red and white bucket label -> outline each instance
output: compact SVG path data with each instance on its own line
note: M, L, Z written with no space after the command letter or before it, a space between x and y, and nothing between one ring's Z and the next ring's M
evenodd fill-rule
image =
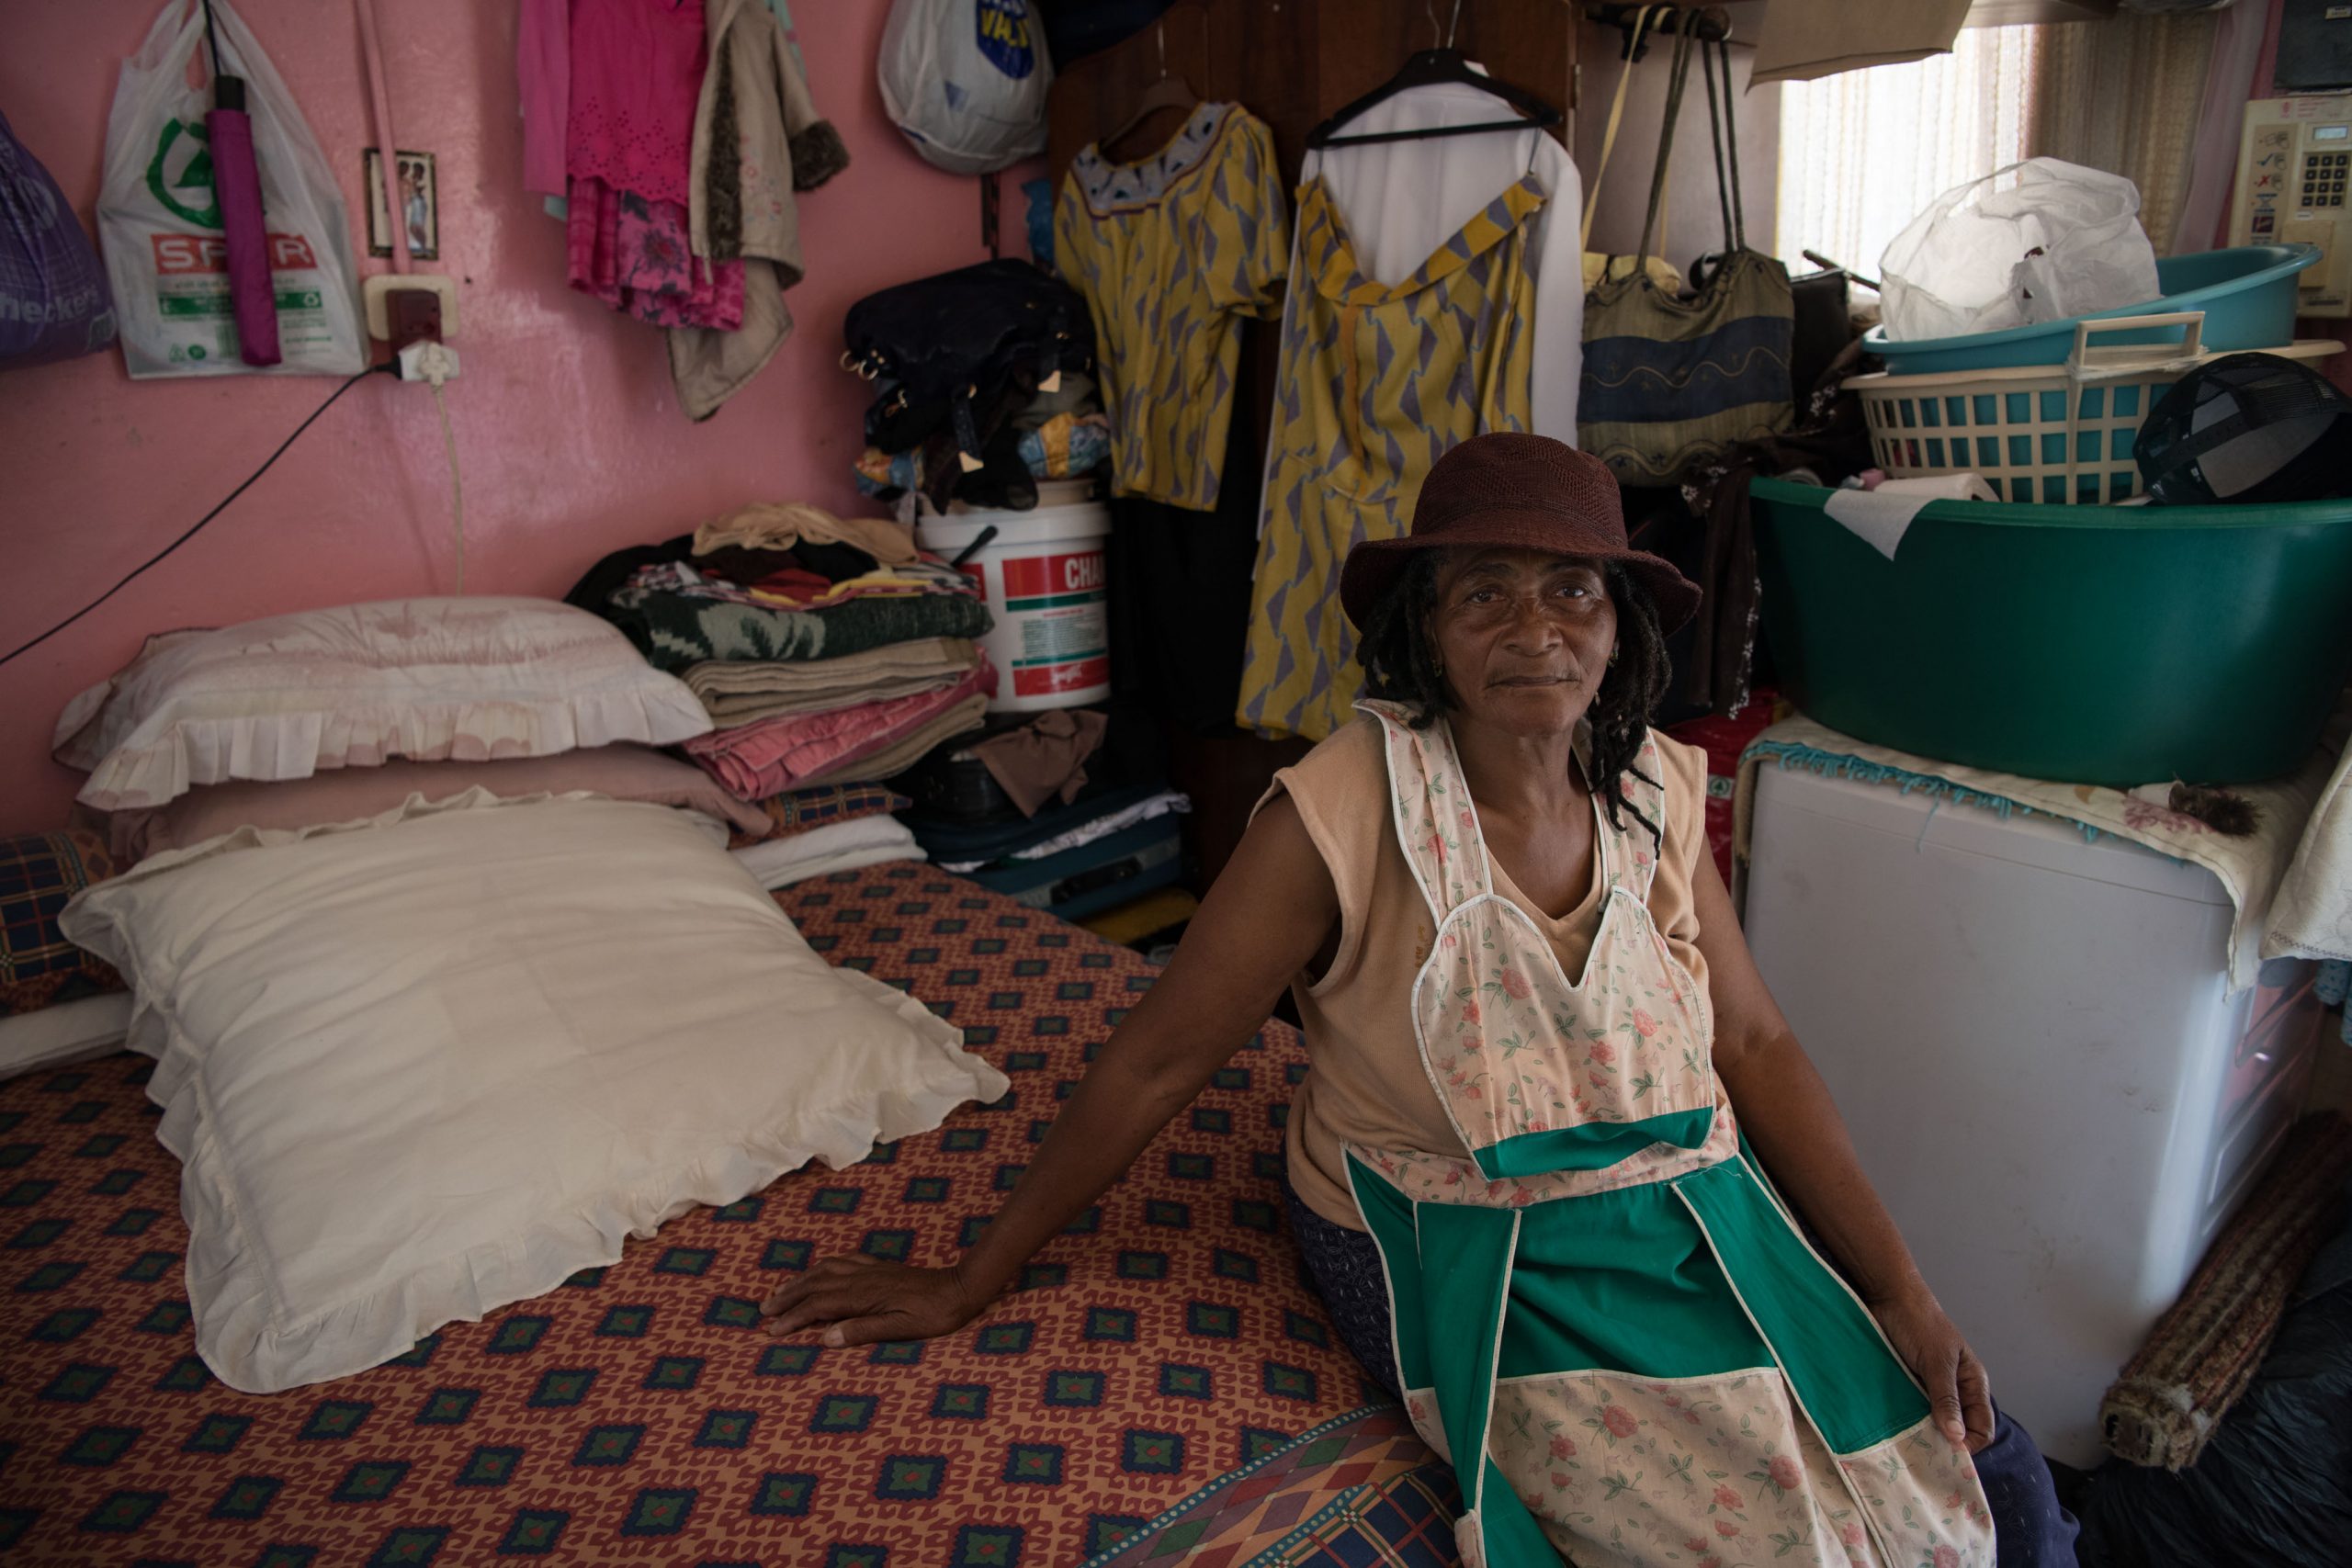
M1104 554L1099 547L1011 558L1001 563L1001 616L1008 626L1012 696L1048 696L1103 687L1109 681Z

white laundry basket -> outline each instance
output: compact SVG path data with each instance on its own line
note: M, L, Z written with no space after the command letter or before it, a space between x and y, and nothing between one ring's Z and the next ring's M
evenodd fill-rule
M960 503L944 515L926 514L918 520L917 539L922 547L952 561L970 551L961 567L981 584L995 624L983 644L999 672L999 691L989 705L990 712L1030 712L1100 702L1110 695L1106 545L1111 525L1107 507L1086 498L1090 480L1041 482L1038 507L1029 511L965 510Z
M2193 367L2221 356L2202 351L2203 311L2091 319L2077 323L2074 348L2064 364L1911 375L1876 374L1851 378L1847 384L1860 398L1876 462L1892 479L1976 472L2005 502L2099 503L2128 500L2143 491L2133 448L2140 427L2162 394ZM2092 344L2096 336L2178 328L2181 342L2102 348ZM2342 350L2340 342L2305 341L2262 351L2299 359L2318 359Z

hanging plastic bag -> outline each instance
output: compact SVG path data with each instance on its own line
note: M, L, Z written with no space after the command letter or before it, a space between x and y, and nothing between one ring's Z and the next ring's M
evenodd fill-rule
M1038 22L1026 0L896 0L884 31L877 57L877 77L887 113L925 160L954 174L990 174L1046 150L1046 98L1053 76Z
M45 168L14 137L5 115L0 115L0 366L40 364L96 352L115 339L116 321L104 271L74 211Z
M1944 193L1891 242L1882 259L1883 327L1891 340L1915 340L1993 332L2143 304L2161 296L2153 248L2138 220L2140 194L2128 178L2051 158L2034 158Z
M206 142L207 89L190 85L191 62L207 34L203 6L168 0L138 52L123 63L108 121L106 166L97 214L101 244L118 307L126 367L132 378L239 374L351 375L364 367L365 355L348 225L340 189L293 99L250 33L224 0L213 0L211 11L230 73L243 77L265 210L282 360L264 370L242 363L232 308L221 213ZM209 69L193 74L209 85Z

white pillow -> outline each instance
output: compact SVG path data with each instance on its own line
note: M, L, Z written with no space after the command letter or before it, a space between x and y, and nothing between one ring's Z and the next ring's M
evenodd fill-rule
M29 1012L0 1017L0 1080L120 1051L123 1047L132 1006L130 997L119 991L84 998Z
M709 731L708 714L680 680L650 667L616 627L579 608L548 599L492 597L399 600L296 613L216 630L174 632L153 637L129 667L69 704L55 730L56 760L92 774L77 798L101 810L160 807L198 784L309 778L317 770L379 764L394 755L426 761L538 757L621 741L667 746Z
M782 839L774 839L730 851L733 859L765 889L775 891L820 875L895 862L920 862L929 858L908 828L895 818L883 816L831 824Z
M70 937L109 956L135 987L130 1046L159 1060L148 1092L164 1110L158 1136L185 1164L182 1201L192 1233L186 1271L199 1354L233 1388L260 1393L345 1375L403 1353L432 1329L548 1291L693 1205L731 1203L813 1158L840 1168L885 1141L933 1128L961 1101L1001 1096L1008 1082L918 1001L857 972L830 968L715 840L716 826L660 806L571 796L502 802L479 790L450 802L410 804L364 825L277 832L251 829L154 859L78 897L62 918Z

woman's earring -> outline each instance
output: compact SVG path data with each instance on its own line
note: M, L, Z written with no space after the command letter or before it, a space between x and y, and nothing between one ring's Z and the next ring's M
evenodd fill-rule
M1614 667L1619 661L1621 649L1613 647L1607 662L1611 667Z

